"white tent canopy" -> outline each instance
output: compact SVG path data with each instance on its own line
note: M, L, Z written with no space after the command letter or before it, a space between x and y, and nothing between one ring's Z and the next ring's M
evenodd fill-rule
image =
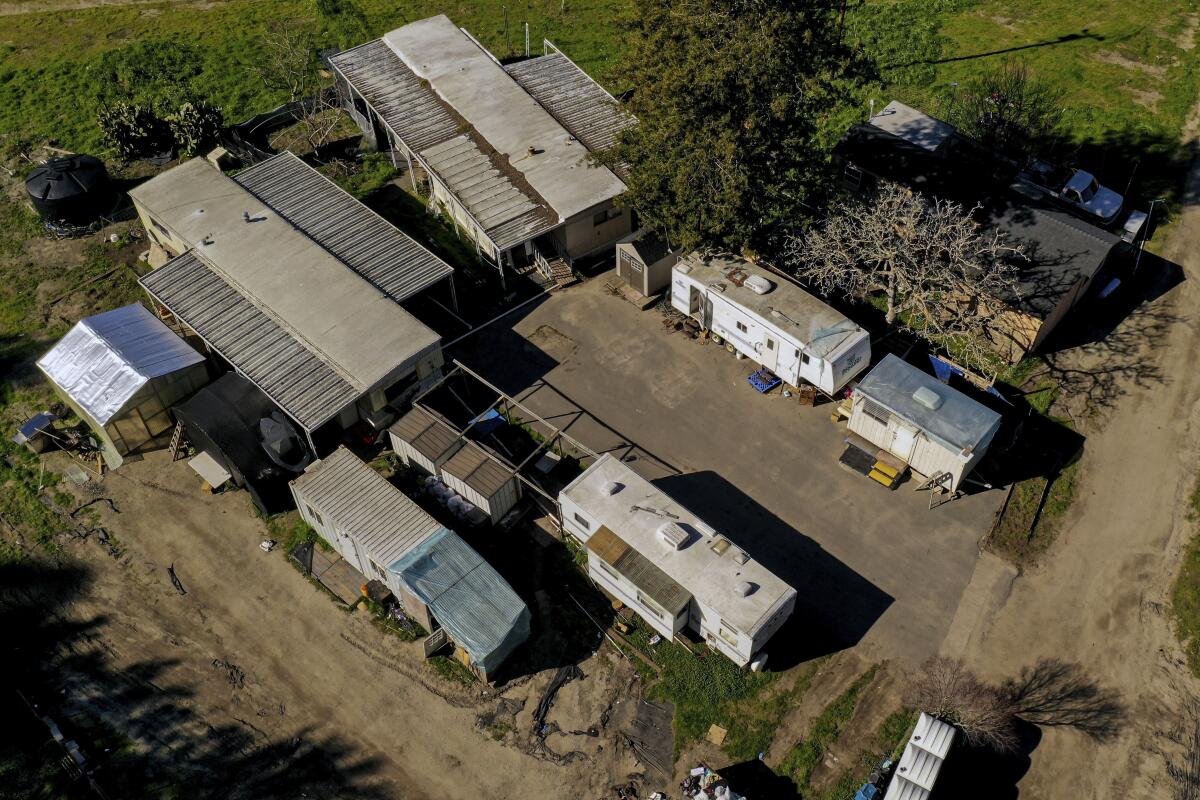
M201 362L205 358L177 336L141 304L133 304L86 318L75 325L37 364L47 377L101 425L106 425L148 381Z

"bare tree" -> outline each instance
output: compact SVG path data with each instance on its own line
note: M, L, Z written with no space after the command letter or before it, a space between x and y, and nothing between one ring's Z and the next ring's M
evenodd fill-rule
M852 200L837 204L823 224L804 235L789 239L786 259L796 275L826 294L840 292L858 301L879 293L884 297L887 323L899 322L937 347L945 348L980 368L994 361L991 341L1003 341L1010 335L1003 322L1013 300L1021 295L1015 261L1025 259L1022 250L997 230L984 231L968 211L954 202L927 198L900 185L884 181L866 201Z
M269 26L262 36L258 59L246 68L272 92L286 98L286 102L293 106L292 115L299 127L304 140L314 152L327 143L340 121L334 94L326 88L317 68L316 44L309 24L301 20L282 20Z
M1002 752L1015 750L1018 740L1012 705L1002 692L984 682L966 667L961 660L942 657L934 657L925 662L912 688L911 701L913 705L931 715L952 723L960 729L971 744L987 746Z

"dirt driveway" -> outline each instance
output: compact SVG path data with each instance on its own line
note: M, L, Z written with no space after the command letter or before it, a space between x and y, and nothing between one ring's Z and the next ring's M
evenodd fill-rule
M62 675L65 702L80 704L88 717L98 713L129 739L129 746L168 763L163 780L191 779L206 790L184 795L221 797L490 798L588 796L596 780L621 779L638 768L600 718L624 697L637 696L631 669L608 649L581 662L585 677L570 685L561 720L554 709L547 719L567 731L600 726L600 738L557 735L546 740L556 752L581 752L562 766L527 753L532 715L553 668L517 679L498 694L444 680L423 664L419 645L380 632L362 613L350 615L296 571L279 551L264 554L257 546L266 533L243 492L206 497L197 478L182 462L171 464L162 452L105 476L97 491L114 501L118 514L101 504L103 524L115 533L124 555L115 560L93 541L73 543L70 551L91 573L91 586L67 611L74 620L91 623L89 641L109 665L99 674ZM166 570L172 564L187 594L180 596L172 586ZM137 692L115 691L116 684L130 684Z
M806 407L779 395L759 396L745 380L756 367L715 345L664 331L657 311L642 311L603 290L603 276L566 290L465 340L452 354L593 449L635 456L633 466L736 541L799 590L797 630L801 659L829 651L815 640L829 631L840 646L861 642L865 657L918 663L938 650L975 563L978 545L1001 499L999 491L983 493L928 511L928 494L914 492L911 482L892 493L837 464L843 437L829 419L830 406Z
M1187 670L1165 611L1181 549L1195 529L1185 514L1200 458L1200 377L1194 365L1200 342L1195 310L1200 304L1200 163L1196 162L1189 178L1187 207L1167 242L1165 257L1183 268L1186 279L1123 323L1105 342L1070 353L1066 364L1083 377L1112 381L1107 393L1119 399L1111 411L1090 422L1082 466L1081 492L1059 539L1040 566L1017 577L1014 569L987 555L980 562L945 647L946 653L962 656L994 679L1008 678L1037 659L1046 657L1078 662L1091 679L1120 693L1126 712L1116 739L1100 743L1068 728L1046 727L1020 788L1030 797L1092 797L1161 798L1171 796L1162 754L1177 755L1165 735L1180 722L1179 708L1200 687ZM1162 338L1154 342L1136 329L1148 314L1160 321Z

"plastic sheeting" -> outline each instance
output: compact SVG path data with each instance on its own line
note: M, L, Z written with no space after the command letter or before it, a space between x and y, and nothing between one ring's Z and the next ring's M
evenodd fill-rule
M473 663L489 675L530 635L530 611L507 583L483 558L453 531L443 529L427 539L389 567L429 609L455 642L469 654Z
M134 304L82 319L36 364L50 379L100 425L106 425L148 381L202 362L204 357L177 336L141 304Z

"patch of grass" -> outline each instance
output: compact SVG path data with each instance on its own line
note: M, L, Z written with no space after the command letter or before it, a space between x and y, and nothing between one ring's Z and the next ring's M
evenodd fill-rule
M805 796L813 772L823 759L826 752L852 717L862 693L873 680L878 669L876 664L860 676L837 698L825 708L813 723L809 736L794 746L785 757L779 768L779 773L792 779L796 784L801 794Z
M501 720L495 722L488 728L488 732L491 738L495 741L501 741L506 737L509 732L515 730L513 726L507 722Z
M442 655L436 655L425 661L433 671L442 678L448 681L469 687L478 683L475 675L465 666L456 659Z
M363 601L373 617L372 622L382 630L401 639L406 642L414 641L427 635L423 628L414 621L409 620L408 628L389 615L383 607L369 598L363 598Z
M653 699L672 702L675 707L674 728L677 753L687 745L702 738L714 723L732 729L740 704L755 699L778 678L778 673L754 672L740 668L724 656L700 646L695 654L684 645L666 639L651 647L649 640L654 634L647 624L640 623L626 639L660 667L661 679L650 688L649 696Z
M1200 677L1200 535L1195 535L1189 543L1185 551L1181 568L1172 590L1171 602L1176 634L1184 649L1192 672Z
M1020 566L1034 563L1052 544L1076 496L1080 465L1077 461L1063 468L1054 478L1037 477L1015 484L1007 506L986 542L988 549Z
M905 708L890 714L864 745L852 766L843 771L836 782L820 794L821 800L849 800L855 792L869 777L871 772L885 759L897 760L917 719L918 711Z
M734 763L750 760L767 751L774 740L778 728L787 712L807 693L814 677L828 658L827 656L809 662L798 668L798 673L790 687L774 687L776 691L765 691L752 701L738 704L736 713L730 720L729 733L722 748Z
M0 195L0 256L14 257L20 255L27 240L38 237L42 234L42 227L38 217L31 208L4 195Z

